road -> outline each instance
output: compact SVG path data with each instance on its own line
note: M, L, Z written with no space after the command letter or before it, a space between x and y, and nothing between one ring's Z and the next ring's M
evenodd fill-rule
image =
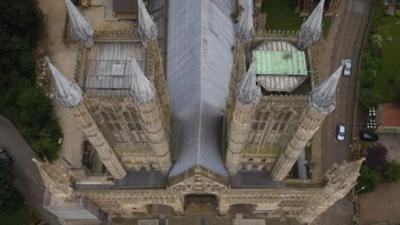
M352 131L353 124L354 108L356 104L356 88L358 68L358 63L360 59L361 48L373 0L344 0L342 4L344 4L344 11L340 12L339 16L343 16L336 38L331 60L331 72L335 71L341 63L341 59L349 58L353 61L351 77L342 77L339 84L338 90L336 110L329 115L325 120L321 128L322 136L321 144L322 148L322 171L326 171L336 163L337 164L345 160L351 160L351 152L348 145L352 143L352 135L357 136L358 131ZM336 140L336 124L343 123L346 128L346 136L345 141L341 143Z
M331 61L330 71L335 71L341 63L342 59L351 58L353 63L352 69L352 73L350 77L342 77L339 84L338 90L336 110L329 115L325 120L322 126L321 131L322 135L321 140L322 153L321 154L321 168L323 173L329 169L335 164L339 164L345 160L350 161L352 156L349 146L352 141L352 137L358 134L357 130L353 131L354 106L357 104L356 99L358 64L361 58L361 50L363 43L364 33L366 32L368 20L371 10L373 0L344 0L342 4L345 4L343 10L337 15L343 17L335 40ZM314 224L322 225L339 224L352 224L352 216L353 208L351 200L351 196L347 196L339 201L319 217ZM343 123L347 130L345 141L340 144L336 139L336 127L337 123Z
M42 182L39 172L32 160L32 158L36 157L35 154L18 131L10 121L5 118L0 116L0 145L6 148L13 160L13 164L17 177L15 184L18 190L22 193L29 205L33 207L36 213L43 219L44 219L52 225L59 225L57 219L43 208L43 197L45 189Z

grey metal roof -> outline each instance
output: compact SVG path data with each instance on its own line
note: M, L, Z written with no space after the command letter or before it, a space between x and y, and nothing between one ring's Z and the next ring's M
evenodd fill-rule
M228 176L220 154L221 150L220 130L223 113L228 92L228 88L232 63L232 48L234 41L234 26L231 20L232 4L231 0L169 0L169 18L167 74L168 86L171 99L171 106L174 118L179 121L180 126L179 147L179 154L176 162L170 172L170 176L178 175L196 165L200 165L220 175Z
M100 94L109 90L114 92L121 91L128 95L131 87L132 77L135 73L132 61L134 58L143 72L144 64L144 53L143 49L139 43L131 42L127 43L117 42L107 42L103 43L96 43L87 54L85 73L85 82L84 86L86 93L93 92Z
M138 8L138 4L137 1L133 0L113 0L112 3L112 8L115 13L132 13L136 12Z

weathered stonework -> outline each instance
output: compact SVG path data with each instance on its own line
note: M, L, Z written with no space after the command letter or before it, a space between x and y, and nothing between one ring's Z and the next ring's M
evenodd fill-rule
M151 206L156 205L166 206L177 215L185 214L185 206L191 197L212 196L216 201L219 214L224 215L237 206L246 206L270 217L281 217L296 218L299 223L309 223L336 202L347 194L355 184L362 161L346 163L329 171L322 183L319 179L309 179L287 178L289 172L298 159L299 155L319 128L327 113L334 108L334 103L328 106L329 110L322 112L321 107L327 106L316 101L310 102L309 92L313 90L315 81L312 74L308 74L307 84L292 92L269 92L263 89L263 94L257 95L260 87L256 83L256 79L249 79L245 71L251 71L251 52L254 47L266 41L288 42L297 43L297 33L290 31L270 31L257 33L250 42L236 41L233 47L233 61L224 117L223 139L221 144L225 155L225 165L230 175L217 172L198 164L174 176L168 173L173 163L172 156L176 147L170 144L170 135L177 131L170 127L171 110L164 68L164 61L155 30L156 26L146 9L143 5L140 9L147 22L143 24L141 35L137 35L135 28L121 31L94 31L94 37L97 44L110 43L135 43L134 48L139 55L110 61L140 61L131 74L122 74L132 76L132 83L130 89L123 85L116 87L85 88L85 79L90 52L80 44L75 72L75 79L82 88L85 94L80 96L76 87L70 82L64 81L65 99L88 140L96 150L97 156L110 174L106 173L98 176L86 174L86 168L65 168L58 163L54 164L36 162L47 189L46 208L61 219L75 210L77 214L96 218L100 221L106 221L111 217L130 217L149 215ZM266 175L266 185L253 184L246 186L235 186L232 180L242 172L254 173ZM315 67L311 61L311 57L307 54L309 71L313 71ZM256 13L261 5L261 1L256 1ZM197 151L189 153L199 154L200 148L207 148L199 145ZM334 91L331 87L330 100L334 99ZM117 74L99 74L99 76L113 76ZM313 98L321 100L322 94Z
M285 150L281 155L275 164L271 174L274 180L280 181L284 179L288 174L291 169L297 160L301 151L305 148L308 143L312 138L321 125L326 115L317 111L311 106L300 120L300 124L296 132L290 141Z

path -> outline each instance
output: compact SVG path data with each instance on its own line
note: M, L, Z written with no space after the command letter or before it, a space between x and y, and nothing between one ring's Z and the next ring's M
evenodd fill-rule
M36 213L52 225L59 225L57 219L43 208L43 197L45 189L42 182L39 172L32 160L36 156L35 154L18 131L10 121L5 118L0 116L0 145L6 148L13 160L13 164L17 177L15 184L18 190L22 193L29 205L33 207Z

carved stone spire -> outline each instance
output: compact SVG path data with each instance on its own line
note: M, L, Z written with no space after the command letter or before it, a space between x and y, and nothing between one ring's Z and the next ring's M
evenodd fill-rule
M301 152L312 138L321 125L326 116L335 109L336 88L342 71L342 66L340 66L333 75L332 75L313 91L310 95L310 106L303 117L296 131L285 150L277 160L271 173L272 178L276 181L281 181L286 177L297 160Z
M260 88L256 85L256 79L255 68L256 64L254 60L248 69L247 73L237 86L236 99L237 100L233 110L233 114L228 126L228 144L226 160L226 165L230 174L235 175L240 168L241 159L242 157L240 153L248 142L248 137L251 130L251 122L258 104L260 98L261 92Z
M65 2L67 10L69 17L71 28L71 30L74 36L75 37L82 41L86 47L90 48L94 44L93 37L94 30L90 24L79 11L71 1L72 0L65 0Z
M145 75L136 61L134 57L132 57L132 63L134 74L132 77L132 81L130 93L133 98L140 119L141 125L149 141L149 144L156 154L158 165L162 173L166 174L169 170L171 166L171 158L169 148L169 142L165 121L161 112L161 108L157 98L154 85Z
M157 26L154 22L152 18L145 7L145 6L142 0L137 0L138 2L138 26L139 24L138 30L140 35L142 39L142 41L155 40L157 39L158 33Z
M336 89L344 66L340 66L331 76L320 85L316 88L314 89L310 95L310 104L319 112L328 114L334 110L336 106Z
M132 58L132 64L133 70L135 74L132 77L132 81L130 95L134 98L137 103L145 103L155 99L155 93L154 86L145 75L140 67L137 62L135 58Z
M75 107L81 102L82 98L82 91L80 87L76 84L68 80L48 59L48 63L51 73L53 76L55 83L57 98L61 105L67 108Z
M257 62L253 61L250 66L246 74L246 75L238 85L237 92L237 98L241 103L246 104L255 104L259 101L261 93L261 89L257 86L256 81L257 81L256 76L256 63Z
M66 167L65 169L61 164L57 162L53 163L45 162L40 161L33 157L32 161L36 164L45 186L49 189L50 192L59 196L68 196L73 193L72 192L72 188L68 185L70 185L71 176L67 173Z
M116 178L121 178L126 175L125 171L117 156L97 125L94 121L89 111L83 102L83 96L82 91L78 85L70 81L63 75L48 61L51 72L54 77L58 101L65 107L71 108L75 118L80 126L83 132L96 150L100 159L110 173Z
M322 23L324 7L325 0L320 0L319 4L316 7L307 19L302 25L299 32L299 42L298 44L299 48L304 49L308 47L311 44L317 41L319 38L322 31Z
M362 159L348 163L344 162L341 166L335 166L327 172L326 177L328 181L325 186L321 191L316 193L307 203L304 208L299 214L297 218L298 222L304 224L308 224L312 222L319 215L325 211L335 203L341 199L349 193L352 188L356 185L359 172L361 166L364 159L363 157Z
M253 5L252 0L250 1L246 0L248 2L240 5L244 8L244 11L242 12L237 25L237 31L239 39L243 42L249 42L251 39L254 33L253 13Z

